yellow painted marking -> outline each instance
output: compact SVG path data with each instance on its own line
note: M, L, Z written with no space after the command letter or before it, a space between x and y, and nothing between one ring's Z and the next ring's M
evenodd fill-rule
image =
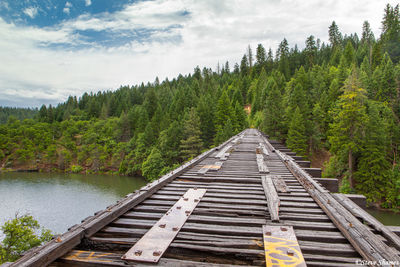
M222 166L214 165L206 165L201 168L215 169L220 169L221 167Z
M96 254L95 252L91 252L87 255L84 255L89 252L85 251L77 251L65 256L64 255L64 259L69 260L74 260L88 262L112 262L112 260L104 259L100 259L103 257L110 255L112 255L112 253L100 253Z
M78 251L76 252L71 254L64 257L64 258L69 259L74 259L78 258L78 256L84 251Z
M299 249L298 243L291 240L286 239L277 237L269 236L264 237L264 243L266 263L267 267L293 267L300 266L302 263L304 266L304 259L300 250Z

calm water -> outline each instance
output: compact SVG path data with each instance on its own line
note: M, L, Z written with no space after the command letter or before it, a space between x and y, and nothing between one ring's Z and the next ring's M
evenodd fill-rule
M400 213L396 213L388 211L384 211L371 208L368 208L367 211L376 218L380 221L385 225L398 226L400 226Z
M115 202L122 197L145 185L146 181L143 178L99 175L30 173L6 173L0 175L0 226L7 220L14 217L16 212L20 214L28 213L38 220L41 225L51 230L55 233L63 233L71 226L81 222L81 220Z

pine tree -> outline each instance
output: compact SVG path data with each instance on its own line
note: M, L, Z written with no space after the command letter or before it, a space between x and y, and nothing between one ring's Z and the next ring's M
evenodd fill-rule
M342 40L342 34L341 34L337 25L335 21L333 21L331 25L329 27L329 40L331 43L332 47L335 47L341 44Z
M306 39L306 46L305 51L307 58L308 68L311 68L314 64L317 51L317 49L315 41L315 37L312 35Z
M249 69L251 73L253 66L253 53L251 48L249 44L248 46L247 53L248 62L249 64Z
M372 94L375 100L386 102L393 103L396 98L397 94L397 84L395 76L394 67L389 55L385 53L380 65L376 68L372 76Z
M267 84L267 89L268 93L266 101L266 107L264 113L264 118L263 122L262 129L265 133L273 137L281 138L283 134L283 111L282 96L277 84L274 78L270 77Z
M346 67L350 67L351 65L356 63L356 58L354 49L352 44L349 40L349 42L347 42L345 49L342 56L343 56L345 61Z
M366 111L365 105L366 97L366 93L364 89L360 88L356 72L354 70L352 74L346 81L343 94L340 98L337 109L334 112L333 122L330 126L330 132L328 138L329 142L331 145L331 152L340 156L345 161L347 161L347 168L348 172L346 175L350 184L350 188L354 189L355 185L354 172L356 156L359 151L365 131Z
M247 116L242 105L241 106L239 102L236 102L234 110L235 112L234 131L236 133L237 133L247 128Z
M266 71L272 71L273 67L274 67L274 63L272 50L273 49L269 48L266 61Z
M370 27L370 25L368 21L364 21L362 29L362 36L361 41L364 45L365 44L371 45L374 40L374 35Z
M303 156L307 156L308 147L307 142L305 123L303 116L300 111L299 107L296 107L295 111L292 117L291 121L289 125L288 136L286 141L288 148L292 149L294 151Z
M265 68L266 62L266 53L265 49L262 44L258 44L256 51L256 62L255 67L257 75L258 74L260 73L262 68Z
M200 125L200 119L197 114L195 109L191 108L186 117L183 127L183 136L180 147L182 158L185 160L196 156L200 153L203 146L200 136L201 136Z
M243 55L240 66L240 72L242 76L248 75L249 73L249 68L247 55L245 55L247 54Z
M251 111L252 117L258 111L262 110L263 108L264 103L265 99L263 99L263 94L265 90L267 82L267 75L265 69L262 69L261 73L255 85L252 100L253 98Z
M372 101L368 101L368 118L365 124L365 136L362 142L362 147L358 161L357 167L357 171L355 174L355 178L357 182L356 188L367 196L370 201L378 201L385 196L384 190L387 186L387 170L391 167L387 159L388 151L387 152L388 144L388 132L387 125L379 113L379 106L383 106L382 104Z
M231 119L228 119L228 120L225 124L222 130L218 131L216 136L215 139L215 144L217 145L227 140L234 135L234 131L233 126Z
M233 118L233 114L234 114L232 106L227 93L228 92L224 91L219 99L217 104L216 115L215 126L217 130L217 131L221 131L228 120Z
M384 17L382 23L382 28L381 41L385 50L390 56L394 63L400 62L400 44L399 46L400 40L400 6L399 4L394 7L390 6L388 3L384 12Z
M215 121L215 100L214 100L209 96L203 95L200 99L197 108L197 113L199 117L200 121L201 138L204 145L204 147L209 147L213 142L214 137L216 132L214 119Z
M279 71L285 76L286 80L289 80L290 74L290 70L289 61L288 56L289 58L289 47L286 38L284 38L284 39L280 44L277 51L277 58L279 59L278 64L279 64L278 67Z

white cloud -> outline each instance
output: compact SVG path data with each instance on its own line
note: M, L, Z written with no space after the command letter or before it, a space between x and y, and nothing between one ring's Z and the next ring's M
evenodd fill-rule
M38 13L38 8L36 7L28 7L30 8L25 8L23 11L23 13L30 17L31 19L35 18Z
M67 1L64 8L63 7L63 12L66 14L70 14L70 10L73 5L69 2Z
M92 4L91 1L92 0L85 0L85 4L86 6L90 6Z
M258 43L262 43L267 49L271 46L274 50L285 36L292 47L296 43L303 48L306 36L313 35L325 42L328 40L328 28L332 21L336 21L341 31L348 34L361 31L363 21L368 20L376 36L380 35L380 24L386 2L357 0L353 1L335 0L318 1L276 0L271 1L255 0L242 1L238 0L206 0L202 1L190 0L157 0L136 2L115 13L106 13L94 16L86 14L57 26L50 28L21 27L9 24L0 19L0 79L0 106L13 95L22 99L31 98L56 103L65 100L69 94L80 95L84 92L118 88L120 85L135 84L154 80L157 75L161 79L191 72L196 65L215 68L216 64L229 60L232 69L234 62L239 62L249 43L254 49ZM90 46L80 50L52 50L44 44L79 44L84 45L86 41L73 32L77 30L109 31L119 33L124 30L138 30L144 28L153 30L148 41L135 41L112 48ZM189 12L188 17L180 14L185 11ZM37 102L33 101L25 105L32 105ZM396 1L388 0L393 6ZM168 31L160 30L169 27ZM176 40L169 42L165 40Z

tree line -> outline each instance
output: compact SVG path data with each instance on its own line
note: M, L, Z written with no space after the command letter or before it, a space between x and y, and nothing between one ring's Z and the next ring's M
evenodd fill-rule
M215 69L196 67L193 73L160 82L158 78L152 83L121 87L117 90L94 93L86 93L79 97L72 96L65 102L56 106L42 106L34 119L19 120L14 117L9 118L7 124L0 125L0 157L3 167L31 166L48 170L56 170L117 173L127 175L143 175L151 180L166 172L210 147L216 145L249 126L256 127L273 137L286 142L287 146L298 153L312 159L319 153L324 152L330 158L325 167L324 176L341 178L343 192L358 192L366 195L369 200L390 208L400 208L400 178L399 157L400 131L399 127L400 107L400 23L399 6L386 5L382 22L382 34L376 39L367 20L363 23L361 37L356 34L343 35L334 21L328 28L329 42L325 43L311 35L305 40L305 48L291 47L286 39L282 40L275 52L259 43L253 55L252 47L248 47L240 62L231 67L228 61Z

